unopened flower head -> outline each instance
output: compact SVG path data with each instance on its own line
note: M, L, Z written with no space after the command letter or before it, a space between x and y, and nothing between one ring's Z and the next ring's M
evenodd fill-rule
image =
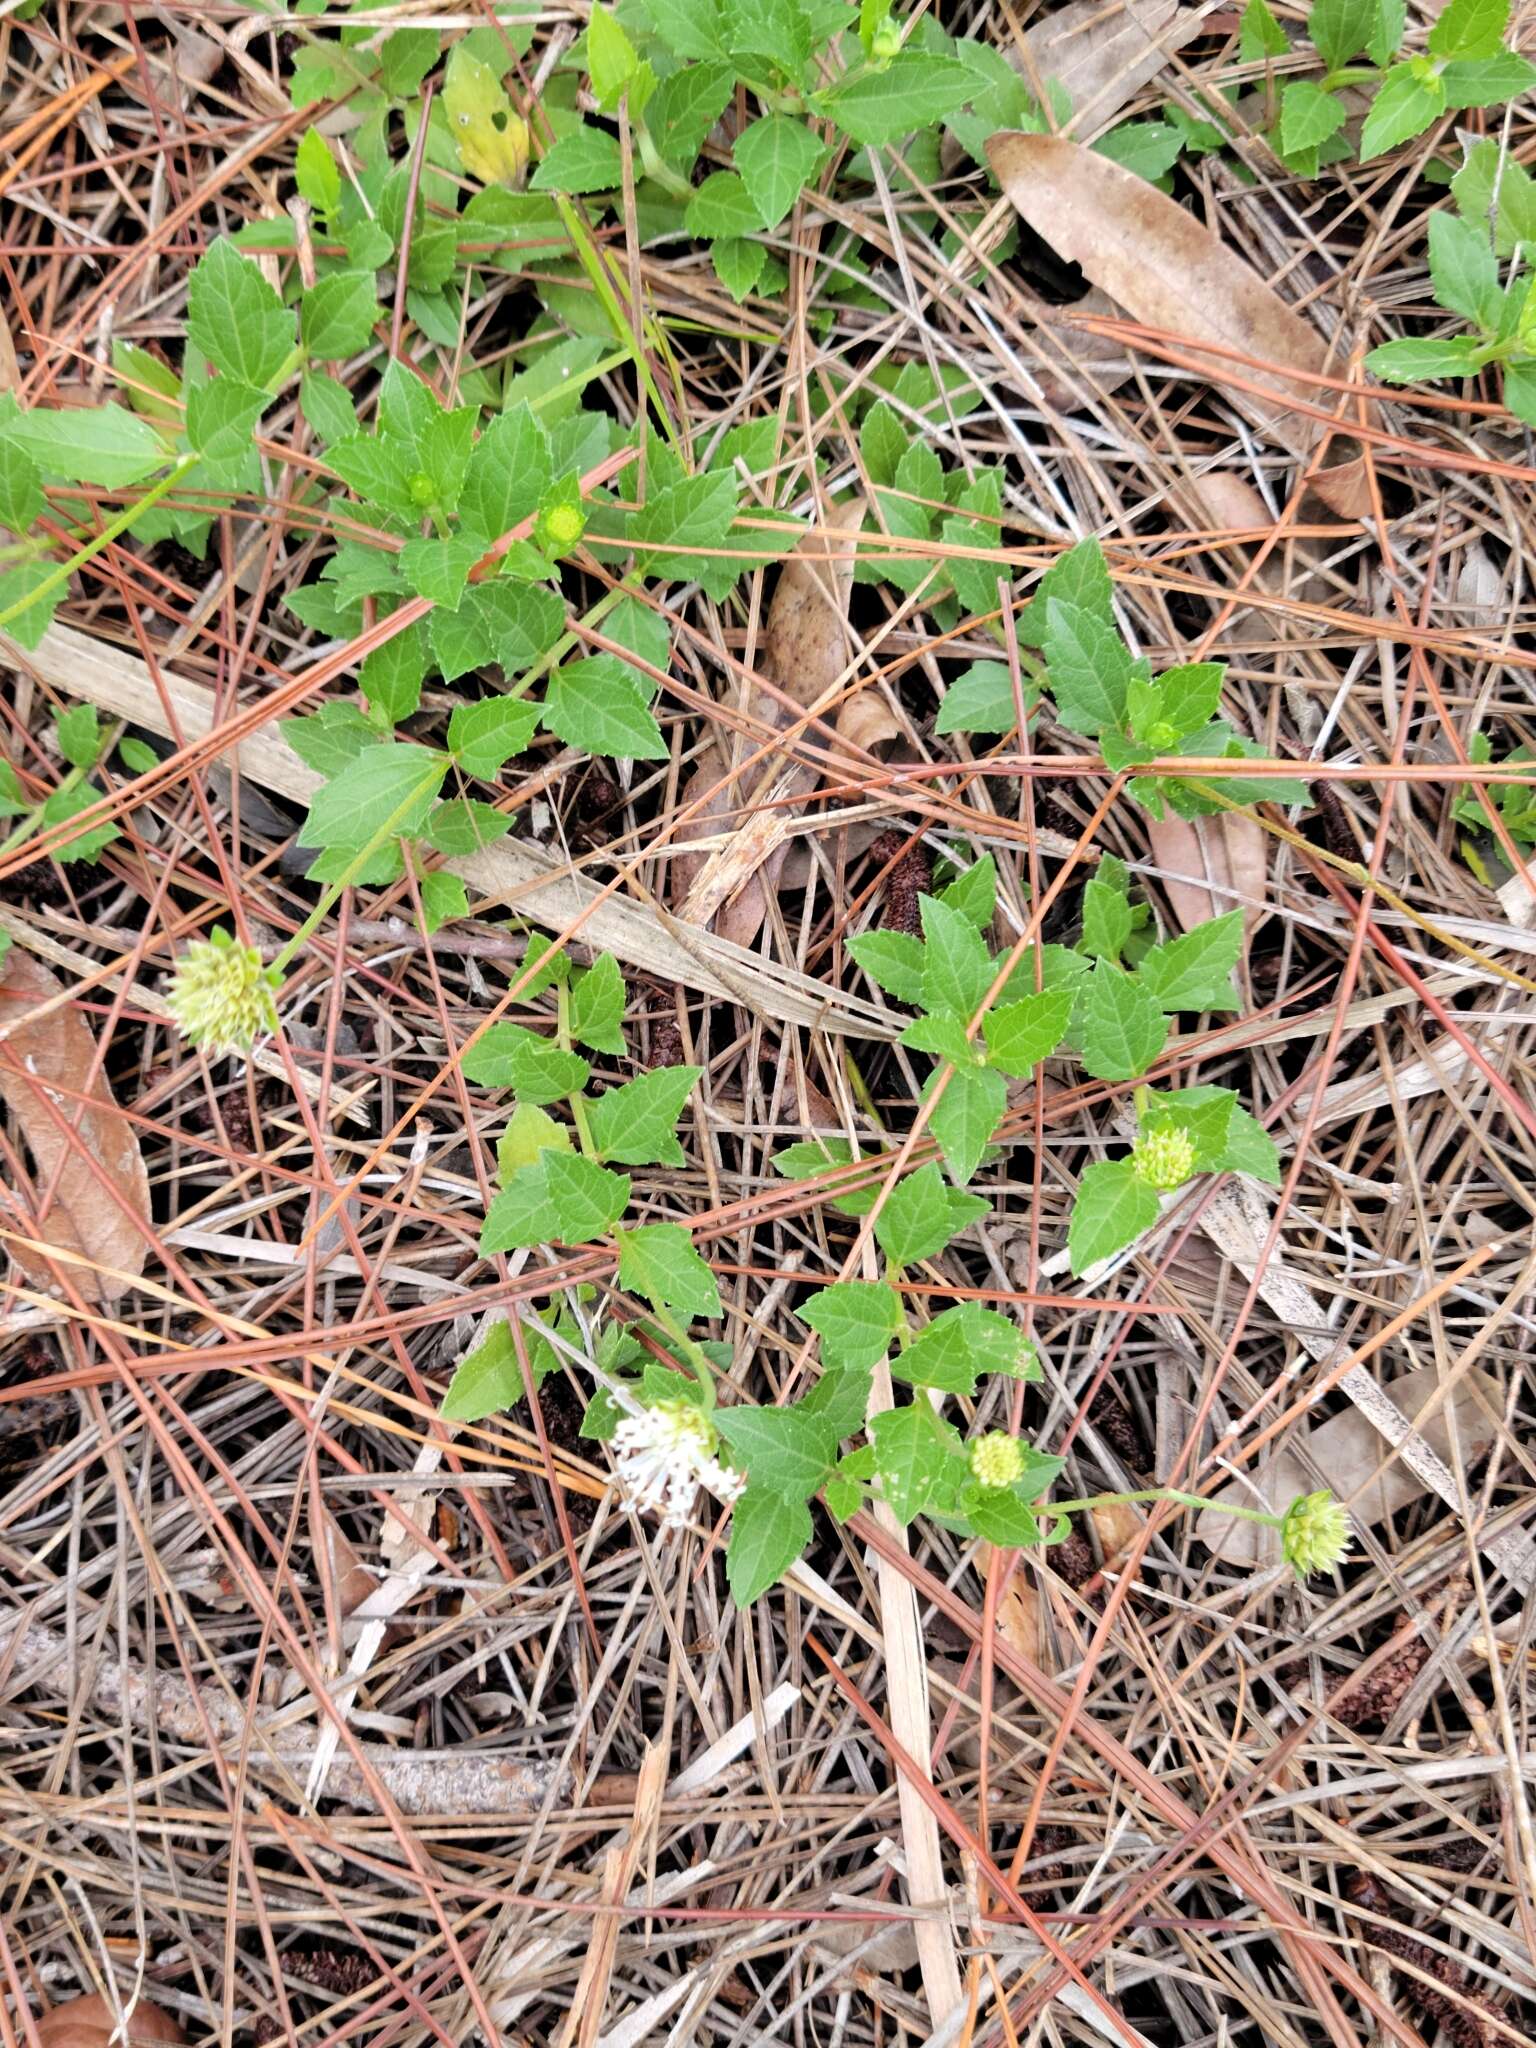
M1130 1159L1137 1176L1154 1189L1167 1191L1180 1187L1193 1174L1195 1163L1195 1145L1187 1132L1171 1125L1142 1133L1133 1149Z
M227 930L216 928L207 941L194 941L179 959L166 1002L174 1019L187 1039L214 1052L247 1051L258 1036L277 1029L275 993L282 982L277 970L265 967L256 948L238 944Z
M540 512L536 521L535 540L548 554L562 554L575 547L585 531L586 517L579 504L566 501L550 505Z
M1301 1579L1334 1568L1348 1553L1352 1537L1352 1526L1348 1513L1327 1490L1297 1497L1286 1511L1280 1525L1282 1555Z
M634 1512L658 1510L665 1528L681 1528L689 1521L701 1486L726 1503L735 1500L745 1487L744 1475L722 1465L717 1457L719 1435L707 1414L688 1400L663 1401L619 1422L613 1437L625 1507Z
M970 1447L969 1462L972 1475L981 1486L989 1488L1005 1488L1013 1486L1023 1477L1026 1464L1020 1442L1005 1431L998 1430L989 1432L976 1439Z

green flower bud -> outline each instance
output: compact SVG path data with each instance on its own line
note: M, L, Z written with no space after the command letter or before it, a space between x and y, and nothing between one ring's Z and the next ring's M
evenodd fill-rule
M585 531L586 518L579 505L567 501L554 504L540 513L536 523L535 538L538 545L548 554L564 554L576 546Z
M894 22L887 20L876 29L872 37L869 52L870 64L880 68L887 66L902 49L902 39L899 27Z
M408 488L413 503L425 510L433 504L437 497L437 486L433 478L424 472L419 471L411 476Z
M1191 1177L1195 1163L1195 1146L1187 1132L1175 1127L1165 1127L1142 1134L1131 1153L1132 1165L1138 1177L1154 1189L1165 1191L1176 1189Z
M969 1454L970 1470L977 1483L984 1487L998 1489L1011 1487L1023 1477L1025 1466L1023 1451L1019 1441L1004 1430L987 1432L972 1443Z
M1282 1555L1302 1581L1311 1574L1330 1570L1346 1557L1353 1536L1349 1514L1326 1489L1296 1498L1286 1511L1280 1525Z
M265 967L256 948L238 945L227 931L217 927L207 941L194 941L179 960L167 998L168 1006L181 1032L194 1044L205 1046L211 1052L246 1051L258 1036L277 1029L275 994L281 982L276 970Z

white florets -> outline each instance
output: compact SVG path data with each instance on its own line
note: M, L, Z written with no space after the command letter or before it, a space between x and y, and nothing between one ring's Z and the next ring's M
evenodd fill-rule
M612 1438L625 1507L632 1512L660 1510L663 1528L681 1528L688 1523L701 1486L723 1502L735 1501L744 1489L744 1475L722 1465L717 1457L718 1434L706 1413L690 1402L676 1399L649 1407L619 1423Z

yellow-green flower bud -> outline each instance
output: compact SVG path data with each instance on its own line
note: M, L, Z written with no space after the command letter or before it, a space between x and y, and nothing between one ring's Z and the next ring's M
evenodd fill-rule
M1138 1140L1131 1154L1132 1165L1138 1177L1152 1188L1163 1191L1176 1189L1191 1177L1195 1163L1195 1146L1188 1133L1175 1127L1166 1126L1144 1133Z
M548 554L564 554L576 546L585 531L586 519L579 505L567 501L555 504L541 512L536 523L535 539Z
M1301 1579L1333 1568L1346 1557L1352 1538L1352 1527L1348 1513L1326 1489L1296 1498L1286 1511L1280 1526L1282 1556Z
M276 970L265 967L257 949L237 944L228 932L218 927L207 941L194 941L178 961L167 999L172 1016L184 1035L194 1044L206 1046L212 1053L247 1050L258 1036L277 1029L275 993L281 982Z
M1026 1465L1020 1441L1004 1431L990 1431L976 1439L970 1447L969 1462L972 1475L981 1486L989 1488L1005 1488L1014 1486L1023 1476Z
M868 54L872 65L883 69L900 53L902 46L901 31L894 22L886 21L873 33Z
M418 471L411 476L408 487L412 502L424 510L433 504L437 496L437 487L432 477L424 472Z

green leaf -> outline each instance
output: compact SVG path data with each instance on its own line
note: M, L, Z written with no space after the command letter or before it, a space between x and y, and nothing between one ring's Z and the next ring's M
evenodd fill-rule
M876 1238L893 1265L904 1266L932 1258L946 1246L954 1235L990 1207L984 1200L955 1193L945 1187L937 1163L929 1162L897 1183L888 1196L876 1220Z
M901 461L909 445L907 430L893 407L882 398L872 406L860 430L860 452L871 482L886 487L894 485Z
M1093 147L1097 151L1144 180L1155 183L1167 176L1185 145L1183 134L1179 128L1165 120L1131 120L1123 123L1098 138Z
M727 1578L735 1606L744 1609L788 1571L808 1547L812 1534L811 1516L805 1502L788 1499L768 1488L749 1485L733 1508L726 1558Z
M978 87L970 67L952 58L904 48L883 71L867 69L830 90L813 96L815 107L835 121L854 141L865 146L880 146L940 120L964 106Z
M751 1485L767 1487L786 1497L804 1499L818 1490L835 1462L836 1444L825 1421L794 1408L739 1406L715 1410L714 1422L748 1473Z
M1287 54L1290 48L1289 38L1265 0L1247 0L1240 21L1240 57L1245 64Z
M429 844L449 858L462 858L480 851L506 835L514 821L510 814L497 811L493 806L471 798L459 798L438 804L428 817L424 836Z
M655 1306L667 1305L689 1318L718 1316L723 1312L714 1273L693 1246L689 1232L676 1224L654 1224L619 1231L618 1277L620 1285L644 1297Z
M585 1086L590 1070L587 1062L577 1054L562 1049L551 1039L504 1019L491 1025L463 1057L462 1069L466 1079L478 1085L515 1091L520 1102L541 1106L575 1094Z
M759 212L742 178L735 173L718 172L707 178L694 192L686 209L683 226L689 234L705 239L750 235L760 228Z
M1439 77L1447 106L1458 109L1494 106L1527 95L1536 84L1536 67L1517 52L1504 51L1495 55L1457 59L1447 64Z
M1446 109L1445 87L1437 80L1432 83L1423 82L1409 63L1394 65L1387 73L1363 125L1361 137L1361 161L1368 161L1421 133Z
M1365 49L1372 38L1378 15L1377 0L1315 0L1307 20L1307 32L1322 58L1327 71L1332 72ZM1273 54L1283 54L1283 48Z
M1088 881L1084 889L1081 951L1086 955L1115 962L1120 959L1133 928L1133 913L1125 890L1095 876Z
M676 56L686 59L722 58L726 53L718 0L644 0L644 11L658 37Z
M1407 338L1385 344L1371 351L1365 359L1365 367L1374 375L1390 383L1402 383L1473 375L1479 366L1480 343L1472 336L1459 336L1441 341Z
M118 753L124 764L135 776L151 772L158 766L161 758L147 743L132 737L126 737L119 742Z
M297 836L299 845L359 852L378 838L413 835L421 826L441 784L447 757L423 747L393 742L367 748L358 754L317 792Z
M1474 144L1450 185L1461 214L1480 226L1494 225L1496 251L1500 258L1510 257L1520 242L1536 249L1536 179L1493 139Z
M1504 376L1502 395L1506 408L1527 425L1536 427L1536 360L1528 359L1507 365Z
M420 623L413 623L365 657L359 675L360 686L369 703L395 725L416 712L428 663L425 635Z
M341 172L327 141L317 128L309 128L296 146L294 169L299 194L321 215L332 214L340 204L342 188Z
M137 414L111 403L100 407L63 410L37 409L19 412L0 420L0 435L29 455L42 475L117 490L130 486L170 463L170 453L150 423Z
M458 513L465 528L490 540L499 539L525 520L531 519L554 480L550 440L544 427L525 402L502 412L483 433L470 454L459 498Z
M219 462L244 454L250 446L257 421L271 401L267 394L225 376L195 387L188 394L186 409L186 428L188 444L210 461Z
M869 1425L876 1456L876 1468L885 1500L898 1520L908 1524L943 1495L951 1462L960 1449L957 1432L936 1417L925 1398L908 1406L886 1410L872 1417Z
M542 1152L550 1148L568 1151L573 1149L570 1131L548 1115L544 1109L529 1103L518 1103L497 1145L498 1174L504 1185L509 1183L522 1170L537 1163Z
M1084 1172L1071 1217L1068 1242L1069 1266L1075 1277L1134 1242L1159 1218L1158 1195L1138 1176L1129 1159L1095 1162Z
M603 954L575 981L571 996L571 1030L578 1040L600 1051L622 1056L626 1050L622 1022L626 1001L625 985L617 963L611 955Z
M1138 971L1142 984L1165 1012L1238 1009L1241 1001L1232 977L1242 948L1243 912L1235 909L1150 949L1141 960Z
M190 275L188 290L188 338L222 374L251 387L270 388L286 365L295 348L294 318L253 261L244 258L227 237L216 239Z
M803 190L808 186L826 155L825 146L801 120L777 114L752 123L737 136L733 148L733 160L757 214L756 227L771 231L784 219Z
M1181 737L1200 731L1214 715L1219 705L1226 665L1217 661L1179 665L1164 672L1158 679L1160 698L1159 714Z
M627 34L614 15L602 5L593 5L589 16L586 37L586 58L594 99L604 111L613 111L640 68L640 59Z
M1490 56L1500 51L1508 27L1511 9L1510 0L1451 0L1433 22L1426 42L1429 56L1445 58L1477 58Z
M301 380L300 402L304 417L322 443L328 447L339 441L357 437L358 432L357 414L349 393L335 378L326 373L311 370L305 372Z
M710 252L712 264L717 276L738 305L756 288L769 260L769 252L764 245L741 236L728 236L713 241Z
M598 1156L628 1164L683 1165L685 1157L673 1133L687 1099L703 1070L699 1067L681 1065L654 1069L617 1088L609 1090L588 1105L588 1118L593 1146Z
M924 999L925 951L923 943L913 935L885 930L878 930L851 936L846 943L846 949L856 965L882 988L902 1001L918 1006Z
M607 1231L628 1206L631 1184L628 1176L611 1173L583 1156L546 1149L534 1171L542 1171L559 1239L568 1244L585 1243Z
M1145 1091L1139 1115L1139 1130L1144 1134L1170 1129L1180 1131L1190 1139L1193 1150L1192 1173L1216 1169L1225 1153L1236 1098L1231 1090L1203 1086L1162 1094Z
M558 1227L550 1202L542 1161L517 1172L492 1202L481 1230L478 1248L482 1257L554 1241Z
M938 900L964 917L979 930L984 930L991 922L996 907L996 864L992 855L988 854L961 871L938 892Z
M802 1320L819 1333L824 1367L870 1367L885 1356L902 1321L901 1303L895 1291L884 1283L838 1282L809 1296L798 1312Z
M966 1036L965 1023L953 1014L946 1012L919 1016L902 1031L899 1042L904 1046L924 1052L937 1059L949 1062L958 1067L978 1067L982 1059L981 1048Z
M735 83L734 67L722 62L705 62L684 67L663 80L646 105L645 125L661 157L682 170L689 168L731 99Z
M1496 320L1502 294L1497 261L1487 228L1441 210L1431 215L1429 223L1429 263L1431 280L1436 298L1443 307L1488 330Z
M540 707L520 700L492 697L478 703L457 706L450 717L448 745L464 773L487 781L495 779L506 760L526 750L539 723Z
M1097 540L1091 537L1080 542L1057 559L1045 573L1032 593L1031 602L1019 619L1019 638L1023 643L1036 648L1043 647L1047 628L1049 603L1054 599L1076 607L1113 626L1112 585L1102 548Z
M460 1361L444 1396L440 1412L445 1420L473 1422L506 1411L525 1398L526 1385L509 1325L502 1319L491 1326L482 1342ZM525 1345L532 1367L533 1345ZM548 1346L541 1343L539 1348L553 1358Z
M345 270L324 276L302 294L300 326L303 343L312 358L323 360L346 358L366 349L372 344L374 325L381 315L374 273L362 270Z
M101 754L103 741L98 714L94 706L82 703L56 714L56 733L62 756L73 768L88 769L94 766Z
M1012 677L1006 665L994 662L973 662L949 685L935 723L935 731L943 735L954 731L1010 734L1019 724ZM1027 710L1038 692L1026 679L1023 685L1023 701Z
M39 468L22 447L3 437L3 429L0 429L0 524L17 536L26 534L44 508Z
M622 184L622 164L617 139L593 127L585 126L559 139L541 160L528 182L533 190L583 194L612 190Z
M40 823L43 830L47 831L83 813L101 800L101 792L87 781L58 788L47 799L42 808ZM121 836L116 825L108 821L82 830L55 848L52 857L65 866L80 861L93 861L107 845Z
M456 611L438 607L429 615L428 628L437 665L447 682L494 661L510 676L520 674L545 655L560 636L564 626L564 605L549 588L497 579L468 586Z
M973 924L964 915L936 898L920 897L919 910L924 932L922 1002L929 1011L945 1011L968 1021L984 1000L996 974L992 956Z
M1014 1378L1024 1374L1033 1349L1011 1318L976 1303L964 1303L939 1313L891 1362L892 1377L912 1384L970 1396L980 1374L998 1372Z
M955 1068L933 1106L928 1125L941 1150L953 1182L961 1187L973 1176L1007 1106L1007 1084L1002 1074L991 1069ZM922 1094L925 1102L938 1091L938 1074L928 1081Z
M665 759L669 747L637 686L624 675L598 665L599 657L566 664L551 679L542 713L544 725L563 740L589 753L617 759Z
M455 611L462 602L468 576L484 553L481 538L462 535L451 535L446 537L419 537L406 542L400 556L402 578L407 589L414 594L428 598L435 606Z
M335 775L366 748L381 743L381 734L357 706L347 703L331 701L311 716L279 722L278 733L306 765L327 778Z
M1234 1104L1228 1126L1226 1142L1220 1159L1212 1164L1222 1170L1246 1173L1270 1185L1279 1185L1281 1177L1278 1151L1273 1140L1253 1116L1239 1104Z
M428 935L434 934L450 919L467 916L469 907L466 887L461 878L444 870L435 870L421 876L419 882L424 927Z
M1070 730L1091 737L1108 728L1122 728L1126 719L1127 697L1134 665L1129 651L1114 624L1083 607L1051 597L1046 600L1047 624L1042 644L1059 721Z
M424 78L437 62L440 49L440 38L435 27L398 29L386 37L380 52L380 81L386 93L395 98L410 99L416 95Z
M1000 1550L1031 1546L1041 1542L1040 1521L1020 1494L1010 1489L985 1487L971 1480L962 1489L959 1501L960 1511L975 1533Z
M1082 1040L1082 1060L1086 1072L1098 1079L1127 1079L1142 1074L1160 1054L1167 1039L1168 1025L1156 998L1141 982L1111 962L1098 961L1083 993L1077 1024Z
M994 1008L982 1021L990 1062L1006 1074L1021 1076L1031 1073L1036 1065L1055 1051L1067 1033L1075 1003L1074 993L1069 989L1046 990Z
M1302 79L1288 83L1281 94L1280 117L1280 146L1286 156L1318 148L1333 137L1344 124L1348 114L1345 104L1337 94L1325 90L1314 81Z

